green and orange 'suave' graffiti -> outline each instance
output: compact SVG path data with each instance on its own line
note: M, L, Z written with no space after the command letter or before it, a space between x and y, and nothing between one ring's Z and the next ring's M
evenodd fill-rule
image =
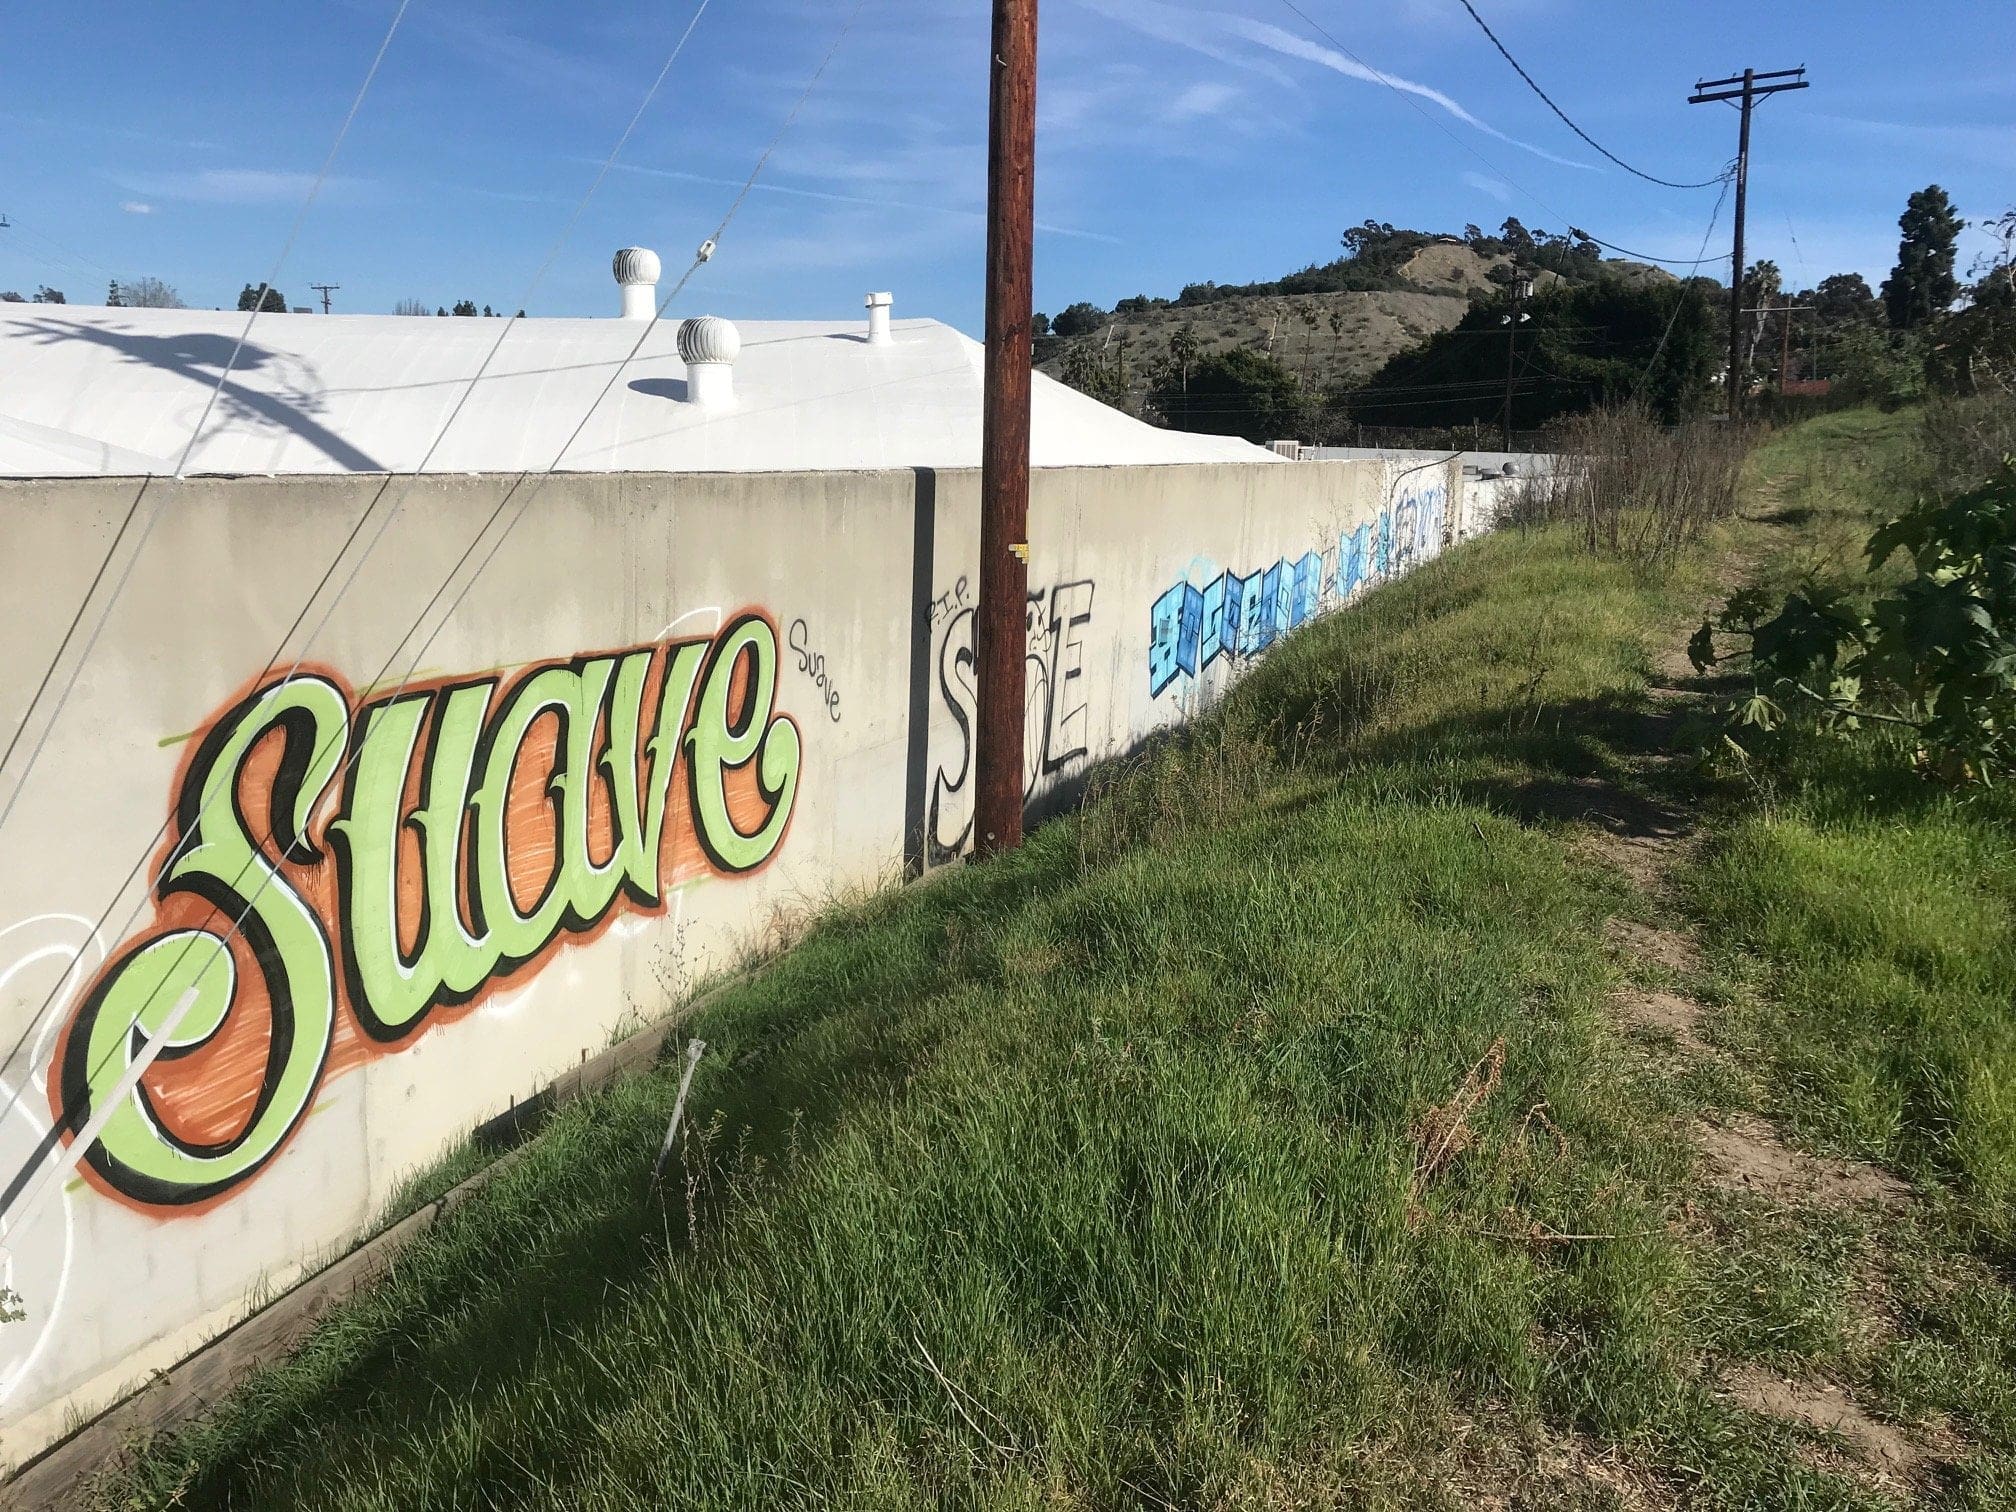
M327 1075L407 1044L429 1022L607 925L619 912L660 912L673 886L687 876L747 873L767 863L786 834L798 788L801 752L797 724L775 710L779 642L768 617L745 612L708 639L664 643L527 667L512 675L443 680L359 701L332 675L299 675L256 688L212 723L185 760L171 839L157 872L155 927L112 959L81 999L52 1064L49 1093L58 1119L77 1130L194 991L170 1041L84 1157L97 1184L139 1204L185 1209L227 1193L269 1161L302 1120Z

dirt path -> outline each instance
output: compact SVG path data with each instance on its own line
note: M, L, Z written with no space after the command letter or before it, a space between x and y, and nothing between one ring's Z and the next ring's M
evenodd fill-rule
M1715 1044L1714 1012L1693 995L1703 973L1702 950L1687 926L1676 882L1699 838L1696 817L1682 796L1686 791L1682 737L1689 718L1706 712L1711 691L1686 660L1684 628L1655 660L1650 702L1631 743L1636 751L1625 783L1596 778L1565 785L1547 805L1576 828L1573 846L1583 860L1626 879L1640 898L1642 918L1612 917L1607 934L1627 980L1611 1000L1618 1022L1655 1068L1674 1072L1716 1065L1737 1072ZM1763 1204L1781 1213L1901 1209L1913 1201L1911 1189L1890 1172L1866 1163L1822 1157L1798 1148L1768 1119L1745 1111L1721 1110L1700 1115L1686 1132L1694 1146L1693 1179L1712 1193ZM1874 1489L1909 1492L1923 1487L1955 1447L1933 1435L1915 1435L1870 1414L1838 1381L1793 1379L1755 1363L1727 1362L1716 1373L1715 1388L1748 1411L1800 1427L1811 1437L1813 1462L1851 1475Z

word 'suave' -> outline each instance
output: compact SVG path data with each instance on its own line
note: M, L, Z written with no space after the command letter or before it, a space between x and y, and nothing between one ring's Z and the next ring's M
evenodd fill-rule
M366 1041L396 1049L419 1032L435 1009L466 1003L622 911L662 910L683 847L699 869L731 874L762 867L784 838L797 793L801 752L796 723L775 711L779 645L767 618L745 613L711 639L666 643L415 688L360 702L327 676L300 675L259 688L221 715L197 744L180 786L173 842L157 878L155 928L112 959L81 1000L51 1070L51 1100L70 1129L78 1129L194 992L154 1067L110 1119L84 1159L106 1187L146 1205L184 1206L227 1191L263 1167L300 1123L321 1085L344 1006ZM160 1089L234 1042L264 1063L235 1100L226 1126L188 1114Z

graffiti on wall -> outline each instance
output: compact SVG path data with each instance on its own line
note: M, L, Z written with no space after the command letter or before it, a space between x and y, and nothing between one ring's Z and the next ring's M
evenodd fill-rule
M541 968L560 948L592 938L622 913L658 914L685 879L757 871L783 844L797 799L802 751L797 724L776 708L780 659L777 629L766 615L745 611L707 638L672 640L531 665L511 673L439 679L364 698L331 673L297 675L256 686L197 734L180 772L168 841L155 870L153 925L110 955L60 1032L47 1087L55 1115L75 1131L106 1106L148 1044L172 1034L83 1157L89 1180L136 1205L179 1211L229 1192L264 1167L297 1129L329 1076L410 1045L431 1022Z
M810 627L804 618L793 620L789 630L789 644L796 657L798 671L812 682L832 723L841 723L841 694L824 653L812 648Z
M1026 605L1025 716L1023 791L1026 800L1046 777L1053 777L1088 755L1090 739L1087 684L1084 663L1084 635L1093 615L1094 581L1076 580L1029 592ZM965 577L933 603L934 626L944 610L935 656L937 692L957 731L956 748L948 759L941 759L932 778L926 832L928 866L941 865L960 856L972 831L970 806L960 801L972 778L977 704L974 614Z
M1321 612L1346 603L1379 582L1401 574L1439 552L1446 523L1446 488L1439 483L1406 490L1392 507L1296 558L1283 557L1242 574L1222 571L1193 583L1194 570L1180 577L1151 604L1148 664L1150 697L1159 697L1180 678L1194 679L1217 662L1234 663L1263 653L1279 638Z

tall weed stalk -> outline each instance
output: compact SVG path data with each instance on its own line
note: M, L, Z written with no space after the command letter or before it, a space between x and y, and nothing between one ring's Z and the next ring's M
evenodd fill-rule
M1528 477L1515 495L1505 518L1524 527L1567 522L1579 528L1588 550L1652 565L1666 561L1717 521L1735 513L1747 434L1720 422L1695 422L1671 428L1658 424L1641 408L1592 411L1574 418L1564 428L1555 469Z

